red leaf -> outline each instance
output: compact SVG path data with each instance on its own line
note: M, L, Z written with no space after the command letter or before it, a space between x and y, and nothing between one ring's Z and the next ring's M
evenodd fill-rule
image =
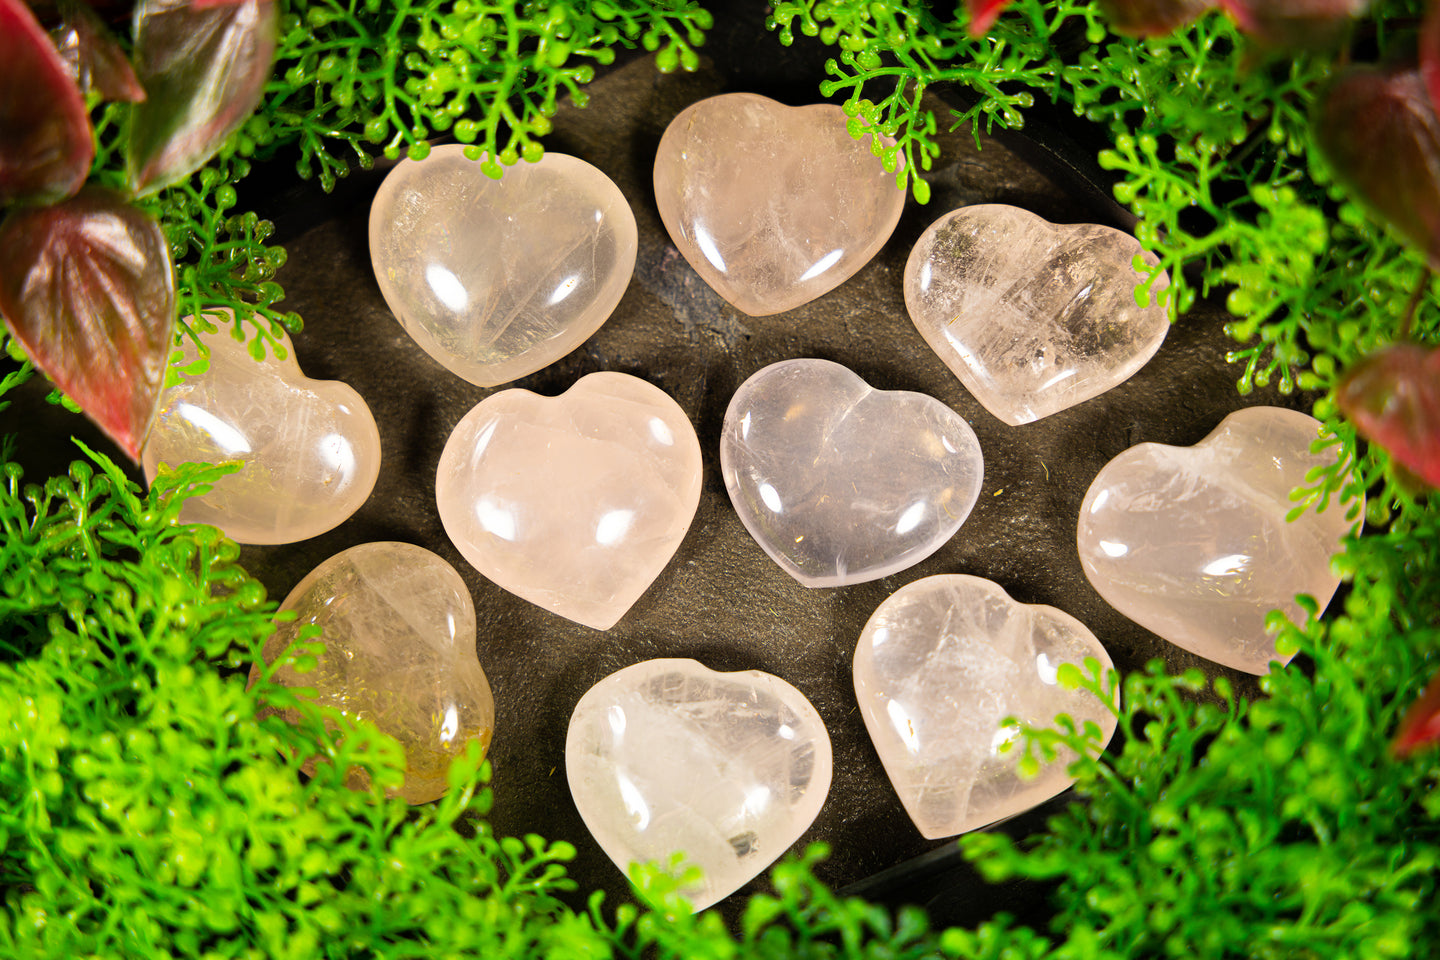
M1386 449L1396 461L1431 486L1440 486L1440 351L1411 344L1395 344L1367 357L1345 374L1337 389L1337 401L1340 408L1364 437Z
M149 98L135 109L127 155L131 185L138 194L149 193L183 180L207 161L254 110L258 104L273 61L278 25L277 4L272 0L247 0L203 7L192 0L141 0L136 13L136 67Z
M47 35L22 0L0 0L0 206L20 200L42 202L60 199L75 193L83 184L94 156L93 138L83 99Z
M969 33L974 37L980 37L987 33L1000 13L1011 0L967 0L967 6L970 16Z
M1353 19L1365 12L1370 0L1220 0L1220 4L1235 20L1242 30L1266 46L1290 49L1315 49L1333 46L1341 40Z
M1193 20L1215 4L1215 0L1100 0L1099 6L1107 18L1111 28L1118 33L1136 36L1152 36L1166 34Z
M108 28L90 6L80 0L61 3L62 23L52 34L55 46L71 77L81 90L95 90L107 101L140 102L146 96L126 55Z
M175 299L171 261L165 236L156 222L109 191L91 187L57 206L17 208L0 227L0 313L31 359L129 455L136 460L158 399L173 338Z
M1418 40L1418 54L1421 72L1433 107L1440 102L1440 2L1432 0L1427 5Z
M1440 673L1436 673L1418 701L1409 709L1401 722L1399 730L1391 746L1391 750L1396 756L1405 757L1421 747L1440 741Z
M1364 206L1393 229L1404 240L1419 249L1433 269L1440 269L1440 125L1418 70L1413 64L1396 68L1354 66L1341 73L1320 100L1312 120L1313 139L1340 182Z

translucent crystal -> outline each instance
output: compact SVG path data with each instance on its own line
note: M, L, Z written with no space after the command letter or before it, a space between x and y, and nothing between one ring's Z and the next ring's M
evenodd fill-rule
M146 478L153 482L161 464L242 462L243 468L217 482L209 493L187 500L180 515L181 522L214 524L239 543L276 544L305 540L332 529L350 517L369 497L378 476L381 457L380 435L367 404L353 388L341 382L312 380L302 375L290 340L282 331L279 343L286 357L256 361L232 335L233 321L229 311L217 311L217 332L200 335L210 352L209 369L165 390L141 456ZM187 363L198 358L198 349L187 338L184 350Z
M447 792L449 765L473 739L488 748L494 729L494 706L489 684L476 656L476 616L468 590L456 570L429 550L400 542L378 542L356 546L326 560L295 587L280 608L295 611L296 619L278 624L262 653L267 663L273 663L296 641L301 630L312 624L321 627L324 650L314 670L302 674L283 664L276 670L275 680L284 685L316 688L315 702L369 722L397 740L405 751L405 780L396 793L413 804L435 800ZM365 788L369 777L352 767L346 778L353 787ZM317 759L308 759L304 768L313 775Z
M436 489L440 517L448 535L468 562L499 586L550 611L600 630L613 626L661 572L679 546L698 507L701 479L701 454L695 431L682 409L663 391L636 377L614 372L588 374L560 397L548 398L520 389L503 390L483 400L457 424L440 458Z
M551 152L537 162L508 166L499 180L489 178L478 163L465 158L463 144L435 147L424 161L402 160L386 178L373 200L369 228L372 263L383 296L400 323L427 353L460 377L485 387L505 383L550 365L588 339L611 314L627 289L637 255L637 230L633 213L617 186L599 170L578 158Z
M1324 608L1339 584L1329 562L1349 526L1345 507L1333 503L1323 512L1306 511L1291 523L1285 517L1296 505L1288 496L1314 468L1336 465L1335 448L1312 454L1309 446L1319 436L1320 422L1298 411L1264 406L1233 412L1199 444L1186 448L1145 442L1120 453L1099 472L1082 503L1078 528L1078 553L1091 584L1115 609L1167 640L1202 657L1249 673L1266 673L1271 660L1289 661L1278 654L1264 624L1268 612L1279 608L1300 623L1307 616L1293 596L1308 593Z
M1103 393L1135 374L1158 351L1170 324L1155 295L1169 285L1163 272L1150 287L1149 306L1136 305L1136 286L1143 278L1132 265L1137 254L1154 263L1133 237L1112 228L1092 224L1054 225L1027 211L1005 204L966 206L943 216L928 228L913 249L905 270L905 298L910 317L924 338L981 404L997 417L1012 426L1031 422Z
M657 149L653 178L658 209L673 242L697 273L726 300L752 317L775 314L807 303L847 280L879 251L897 224L906 196L866 141L855 141L847 131L847 118L837 105L819 104L792 108L753 93L733 93L702 100L683 111L669 124Z
M959 529L977 500L983 477L983 457L974 431L958 414L934 398L909 391L876 391L846 367L825 360L797 359L766 366L744 382L731 400L721 432L721 467L727 490L744 526L771 558L806 587L837 586L881 578L916 564L937 550Z
M717 673L690 659L656 659L625 668L598 683L579 701L571 718L566 745L566 771L571 792L582 819L603 850L623 872L631 863L654 861L669 867L672 854L684 853L684 866L696 865L704 872L700 885L685 891L698 911L732 893L774 861L804 834L824 803L832 777L832 746L819 715L799 691L775 676L757 671Z
M915 581L893 594L871 616L860 637L853 664L855 689L864 721L886 770L911 819L927 839L956 835L1013 816L1065 790L1073 781L1066 768L1075 757L1067 751L1027 780L1017 774L1019 730L1001 725L1008 716L1035 727L1051 726L1056 714L1067 713L1079 725L1092 720L1102 731L1101 745L1108 742L1117 724L1114 714L1092 692L1062 687L1056 677L1061 664L1072 663L1089 676L1084 659L1094 657L1103 671L1114 668L1111 659L1094 635L1078 620L1051 606L1016 603L998 584L970 575L939 575Z

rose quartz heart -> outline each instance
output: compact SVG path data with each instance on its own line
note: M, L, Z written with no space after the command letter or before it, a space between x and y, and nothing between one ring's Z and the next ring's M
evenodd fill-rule
M734 93L702 100L683 111L668 125L657 150L653 176L658 210L674 244L700 276L726 300L752 317L775 314L807 303L847 280L879 251L897 224L906 196L867 145L848 136L846 117L838 106L822 104L791 108L754 93Z
M436 147L424 161L403 160L384 180L372 204L369 229L372 262L382 295L404 328L427 353L460 377L485 387L505 383L550 365L588 339L612 313L627 289L637 255L637 231L633 213L617 186L598 169L574 157L548 152L540 161L507 167L499 181L485 176L479 163L465 159L462 145Z
M637 377L611 372L590 373L559 398L545 398L519 388L496 393L477 404L455 427L440 458L436 489L440 517L448 535L469 562L500 587L562 616L601 630L612 627L661 572L679 546L698 507L702 460L695 431L681 408L664 392Z
M1310 444L1319 437L1320 422L1295 410L1257 406L1232 413L1200 443L1187 448L1145 442L1121 453L1100 470L1080 507L1078 552L1090 584L1118 611L1167 640L1202 657L1255 674L1267 673L1271 660L1284 662L1263 624L1269 611L1278 609L1302 624L1307 616L1293 597L1303 592L1325 607L1339 584L1329 562L1352 523L1343 507L1333 503L1323 512L1307 511L1289 523L1290 492L1303 484L1309 469L1335 464L1334 450L1312 454Z
M959 208L931 224L914 247L905 268L905 297L909 315L923 337L978 401L1003 422L1014 425L1031 422L1101 394L1134 375L1159 349L1170 323L1155 295L1169 285L1164 273L1152 285L1148 307L1137 306L1135 292L1141 278L1132 265L1136 254L1156 262L1133 237L1108 227L1086 224L1056 225L1020 208L995 203Z
M936 551L959 529L977 500L983 476L983 457L974 432L958 414L934 398L909 391L876 391L849 369L823 359L797 359L766 366L743 383L730 402L722 429L721 464L727 490L744 526L772 559L806 587L839 586L880 578L912 566Z
M596 684L577 704L568 728L565 769L574 801L588 829L611 860L627 874L630 863L655 861L668 868L673 854L684 853L683 867L698 866L704 875L699 884L684 891L698 912L736 890L789 849L807 831L826 799L832 776L832 746L820 716L801 693L782 679L757 671L717 673L690 659L657 659L627 667Z
M380 435L367 404L353 388L341 382L312 380L302 375L291 340L282 332L279 342L286 356L256 361L233 335L233 314L217 310L217 332L200 335L210 352L209 369L164 390L141 457L146 476L153 483L161 464L242 462L242 469L216 482L209 493L187 500L179 516L181 522L214 524L239 543L280 544L312 538L341 524L367 500L378 477L381 457ZM200 354L193 342L186 340L185 362L194 362Z
M1001 750L1020 737L1017 727L1001 727L1008 716L1034 727L1049 727L1058 714L1067 714L1080 725L1093 721L1101 731L1101 749L1116 728L1116 714L1090 691L1065 688L1056 677L1061 664L1072 663L1088 676L1085 658L1094 658L1103 670L1114 669L1110 657L1095 636L1078 620L1051 606L1016 603L998 584L970 575L932 576L907 585L885 600L866 623L854 655L853 674L860 711L887 773L913 822L925 837L933 839L962 833L1016 815L1065 790L1073 781L1066 768L1076 758L1068 751L1027 780L1017 773L1018 750Z

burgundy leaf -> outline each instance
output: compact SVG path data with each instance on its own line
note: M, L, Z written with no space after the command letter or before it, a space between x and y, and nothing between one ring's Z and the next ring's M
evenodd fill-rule
M20 200L42 202L60 199L75 193L83 184L94 156L94 145L84 101L55 48L23 0L0 0L0 206Z
M1392 751L1395 755L1403 757L1426 745L1440 742L1440 673L1436 673L1418 701L1409 709L1401 722L1399 731L1391 746Z
M1418 40L1418 54L1421 72L1428 91L1432 107L1440 103L1440 2L1431 0L1427 5Z
M1342 72L1323 95L1311 120L1314 139L1339 182L1362 204L1426 257L1432 269L1440 269L1440 125L1418 69L1412 64L1398 69L1356 65Z
M210 158L230 134L243 124L258 104L273 61L278 25L277 4L272 0L247 0L203 7L192 0L141 0L136 13L136 65L148 99L135 109L127 155L131 185L138 194L150 193L184 179Z
M165 236L156 222L106 189L90 188L55 206L17 208L0 226L0 313L31 359L131 457L137 459L162 385L173 336L175 303L171 260Z
M109 29L89 5L79 0L61 3L62 23L52 34L55 45L72 78L82 90L95 90L106 100L130 102L145 100L145 92L138 80L127 56Z
M1107 18L1110 27L1118 33L1136 36L1152 36L1166 34L1193 20L1215 4L1215 0L1100 0L1099 6Z
M1341 410L1364 437L1386 449L1394 460L1430 486L1440 486L1440 351L1413 344L1395 344L1367 357L1345 374L1337 389L1337 401Z
M1335 45L1342 39L1354 18L1364 13L1370 0L1220 0L1221 5L1247 34L1266 46L1288 49L1317 49Z
M969 33L975 37L979 37L987 33L1000 13L1011 0L967 0L967 6L970 16Z

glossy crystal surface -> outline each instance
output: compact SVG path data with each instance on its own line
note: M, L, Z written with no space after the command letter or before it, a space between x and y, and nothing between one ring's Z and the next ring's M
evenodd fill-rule
M853 665L855 690L864 721L888 775L912 820L925 837L933 839L969 831L1020 813L1063 791L1073 782L1065 767L1075 759L1069 752L1044 765L1033 779L1022 779L1017 772L1018 751L1018 730L1000 725L1009 716L1035 727L1050 726L1056 715L1065 712L1079 724L1095 721L1107 744L1116 726L1115 715L1091 692L1065 688L1056 680L1060 664L1072 663L1088 675L1084 659L1093 656L1104 670L1114 665L1095 635L1076 619L1051 606L1017 603L995 582L967 575L940 575L910 583L886 599L867 622L856 649Z
M656 203L671 240L701 277L726 300L750 316L764 316L789 310L816 298L847 280L880 250L898 222L906 196L865 142L850 138L842 109L825 103L792 108L753 93L733 93L704 99L681 112L668 126L657 149L654 170Z
M540 161L506 167L499 181L487 177L478 163L464 158L462 144L435 147L424 161L402 160L386 178L373 201L369 225L371 259L381 292L400 323L427 353L460 377L484 387L506 383L547 366L577 348L605 322L627 290L638 252L635 217L618 187L598 169L577 158L548 151Z
M1255 674L1267 673L1272 659L1285 663L1263 625L1268 611L1280 609L1301 624L1308 617L1293 596L1309 593L1323 610L1339 584L1329 562L1350 526L1345 507L1332 502L1321 514L1308 510L1287 524L1291 491L1303 484L1308 470L1335 463L1333 447L1322 453L1310 453L1310 444L1319 437L1320 422L1294 410L1261 406L1230 413L1204 440L1190 448L1143 442L1112 459L1095 478L1081 505L1078 528L1078 552L1090 584L1117 610L1167 640L1206 659Z
M789 849L809 828L828 795L833 765L830 739L818 714L802 694L780 678L756 670L719 674L690 659L657 659L627 667L596 684L578 703L570 721L566 744L566 773L576 806L596 842L623 872L634 862L656 861L667 866L673 854L685 853L683 867L698 866L704 874L699 885L685 891L696 910L704 909L739 888Z
M914 565L937 550L959 529L977 500L983 477L983 458L975 433L959 414L932 397L913 392L875 390L847 367L825 360L796 359L767 366L747 379L732 398L722 429L720 465L729 495L747 531L784 570L806 587L839 586L880 578Z
M677 403L657 387L628 374L601 372L585 376L560 397L548 398L520 389L501 391L480 402L457 424L441 455L436 484L437 504L445 530L467 561L497 585L552 612L597 629L611 628L658 576L678 548L699 505L702 457L694 428Z

